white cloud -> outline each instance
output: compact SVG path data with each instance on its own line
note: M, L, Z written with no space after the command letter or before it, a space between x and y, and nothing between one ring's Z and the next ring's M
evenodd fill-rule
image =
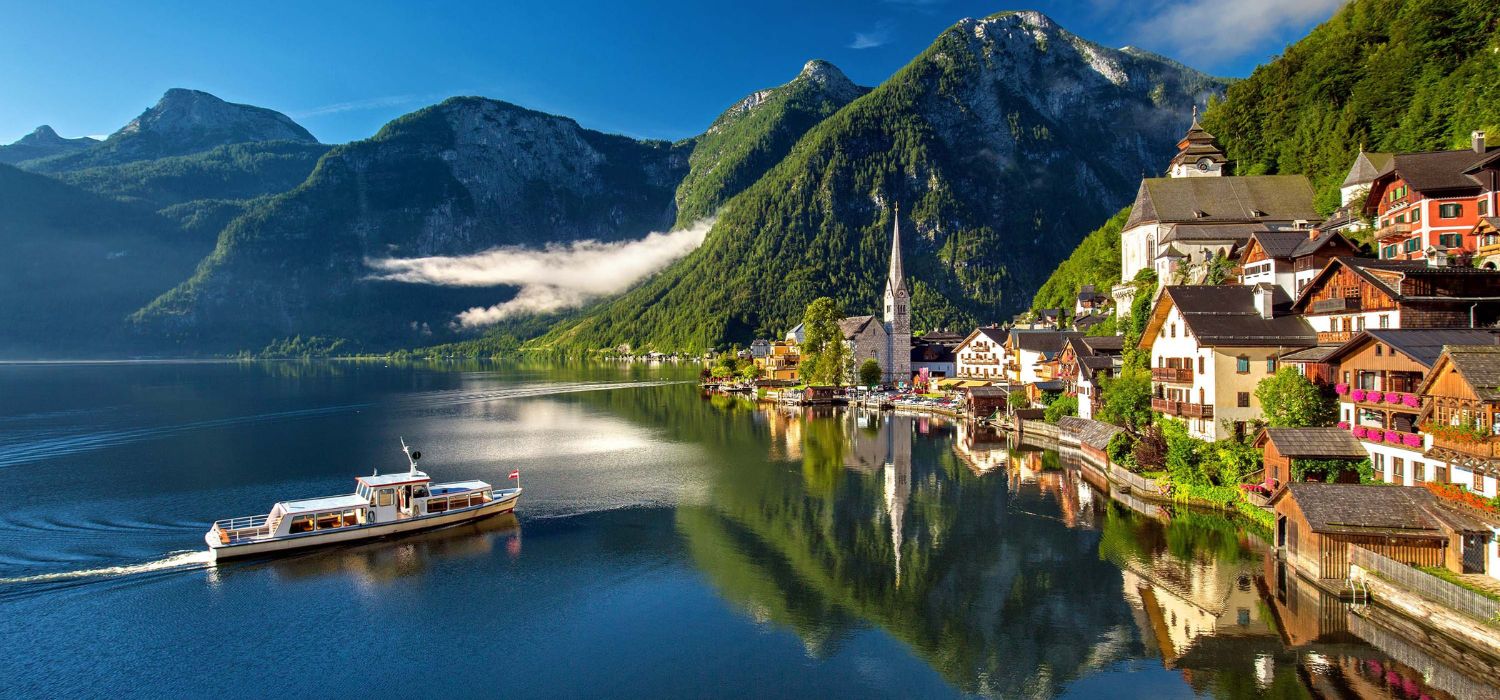
M1156 16L1138 23L1135 33L1144 41L1159 40L1175 47L1185 59L1196 60L1236 57L1264 47L1281 31L1291 28L1302 28L1325 20L1348 0L1186 0L1180 3L1159 4Z
M868 32L857 32L847 48L854 49L865 49L879 47L889 42L892 34L890 23L883 21L877 24L876 28Z
M590 240L538 249L503 247L468 256L437 256L420 258L365 260L374 271L373 279L443 286L461 287L520 286L514 299L490 307L475 307L461 313L454 321L462 327L486 326L516 315L550 312L579 306L596 298L621 292L700 246L713 223L710 218L673 232L654 232L639 240L608 243Z

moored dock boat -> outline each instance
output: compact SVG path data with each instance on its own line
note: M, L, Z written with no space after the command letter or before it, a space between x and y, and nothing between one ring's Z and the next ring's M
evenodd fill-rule
M354 541L456 524L513 511L521 493L518 470L509 475L518 482L514 488L496 489L486 482L476 480L446 483L432 483L429 476L415 467L420 454L401 442L409 463L409 472L356 478L357 488L354 494L278 502L265 514L216 521L204 537L215 560L252 555L261 555L328 544Z

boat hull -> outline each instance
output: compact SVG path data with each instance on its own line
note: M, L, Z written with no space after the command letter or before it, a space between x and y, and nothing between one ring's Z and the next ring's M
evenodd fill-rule
M520 489L508 493L502 492L496 499L484 504L454 511L395 521L336 530L225 545L216 539L212 530L204 536L215 561L251 556L266 555L327 545L352 542L453 525L511 512L519 501Z

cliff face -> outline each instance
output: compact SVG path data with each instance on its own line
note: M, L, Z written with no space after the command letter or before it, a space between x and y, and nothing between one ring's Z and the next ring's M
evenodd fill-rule
M893 205L901 205L916 327L957 326L1005 318L1025 308L1031 294L1084 234L1130 200L1142 172L1161 171L1190 120L1192 106L1225 89L1221 81L1145 52L1108 49L1070 34L1039 13L1019 12L961 21L892 78L815 126L764 177L728 202L703 247L641 287L549 333L538 344L567 347L610 347L626 342L637 348L686 349L779 334L798 321L806 304L818 295L835 295L852 314L873 311L884 274Z
M687 148L608 135L581 128L571 120L481 98L455 98L393 121L371 139L337 147L324 156L308 180L295 190L258 203L224 229L216 249L192 277L135 316L140 333L165 336L186 349L258 347L269 339L297 334L348 337L383 347L420 344L443 338L453 316L471 306L502 301L512 289L447 289L371 280L367 259L467 254L507 245L541 246L584 239L607 241L634 238L669 227L674 217L673 191L687 169Z

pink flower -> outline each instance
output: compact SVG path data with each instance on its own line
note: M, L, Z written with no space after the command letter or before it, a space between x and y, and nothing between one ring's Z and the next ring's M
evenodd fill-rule
M1359 426L1357 425L1352 428L1352 435L1357 438L1362 438L1366 437L1368 430L1363 426Z
M1345 383L1338 383L1335 387L1336 393L1341 396L1349 394L1349 385Z
M1402 392L1385 392L1385 399L1386 403L1394 404L1399 403L1402 399Z
M1391 431L1389 430L1384 433L1385 442L1392 444L1400 444L1402 441L1401 435L1396 431Z
M1349 422L1345 421L1340 421L1337 425L1338 428L1342 430L1349 430L1350 426Z
M1420 436L1416 434L1411 434L1409 433L1402 436L1403 442L1407 447L1417 447L1422 444L1422 440Z
M1373 403L1379 403L1382 401L1383 395L1380 391L1374 390L1370 390L1365 393L1365 401Z
M1408 407L1418 407L1420 404L1420 398L1414 394L1407 393L1402 396L1402 403Z
M1364 390L1355 388L1350 393L1351 399L1356 402L1365 400L1366 395Z

